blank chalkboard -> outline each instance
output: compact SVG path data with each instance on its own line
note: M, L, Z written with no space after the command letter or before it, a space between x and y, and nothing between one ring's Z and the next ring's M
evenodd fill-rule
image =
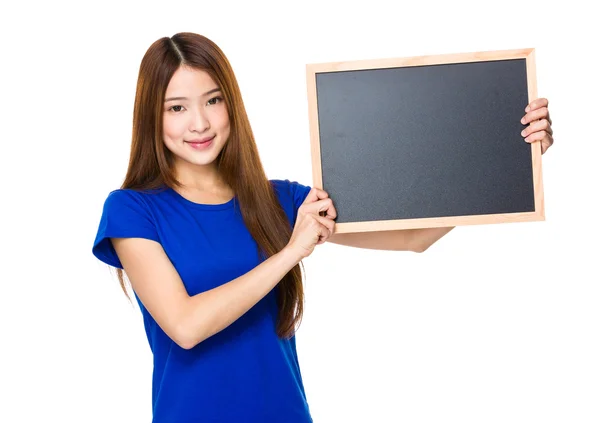
M534 49L524 49L390 59L313 64L307 66L307 77L313 172L313 185L328 192L337 208L336 233L544 220L541 168L541 151L539 143L527 144L520 133L526 126L520 123L526 107L536 96Z

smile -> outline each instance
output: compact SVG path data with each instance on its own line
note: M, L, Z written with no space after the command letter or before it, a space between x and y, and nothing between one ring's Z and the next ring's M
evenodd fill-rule
M199 140L183 141L185 142L193 148L197 150L200 150L208 148L212 143L215 137L216 136L212 136L214 137L206 138Z

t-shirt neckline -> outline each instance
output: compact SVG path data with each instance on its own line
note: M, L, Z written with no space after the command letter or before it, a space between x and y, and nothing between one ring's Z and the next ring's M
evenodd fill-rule
M236 198L235 194L234 197L225 203L217 204L207 204L197 203L190 200L184 197L175 190L169 187L167 190L171 195L181 203L188 206L198 209L207 210L213 210L215 211L220 210L224 210L233 207Z

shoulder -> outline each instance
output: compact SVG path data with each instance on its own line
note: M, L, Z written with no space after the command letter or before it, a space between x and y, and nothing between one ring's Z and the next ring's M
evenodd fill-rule
M294 225L297 216L297 212L311 190L310 186L302 184L296 181L291 181L288 179L272 179L270 181L276 192L279 198L280 203L288 217L292 225Z
M295 206L298 207L303 203L311 188L310 186L302 184L296 181L292 181L288 179L271 179L270 181L272 185L280 196L284 196L291 199Z
M145 190L123 189L121 188L110 191L105 199L104 206L105 209L120 208L126 208L136 210L147 210L152 200L152 196L157 194L162 191L156 190Z
M125 238L129 237L146 238L160 243L156 221L148 202L149 193L130 189L118 189L109 192L105 200L93 246L93 252L95 256L106 263L116 267L123 268L109 238Z
M112 201L144 201L145 198L155 193L161 192L158 190L138 190L126 188L122 188L118 189L115 189L109 192L107 196L107 200L109 199Z

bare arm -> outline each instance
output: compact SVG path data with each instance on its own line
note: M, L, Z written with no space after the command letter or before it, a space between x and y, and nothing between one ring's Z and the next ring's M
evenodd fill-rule
M135 292L150 314L169 337L182 348L189 349L206 339L226 328L249 310L273 289L287 273L303 259L312 253L316 245L326 242L333 230L335 223L332 218L319 216L319 212L325 211L335 217L335 213L331 202L324 191L315 188L311 190L298 210L297 216L289 242L282 250L267 259L245 274L213 289L191 296L187 292L179 274L169 259L160 243L145 238L111 238L111 241Z
M178 273L170 261L160 244L154 241L138 238L112 238L112 243L134 290L146 308L166 334L182 348L189 349L218 332L224 329L245 313L270 291L302 258L290 249L285 248L242 276L213 289L193 296L189 296Z
M328 241L336 244L360 248L380 250L408 251L419 252L423 252L445 235L453 229L453 227L438 228L412 229L401 230L370 232L333 234Z

